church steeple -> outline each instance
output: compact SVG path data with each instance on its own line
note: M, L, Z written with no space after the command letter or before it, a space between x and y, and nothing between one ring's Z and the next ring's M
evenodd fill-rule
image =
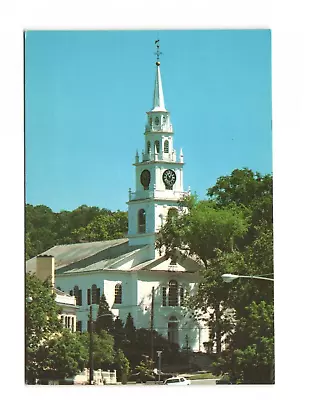
M158 60L156 63L157 67L156 72L155 83L153 101L153 109L150 111L162 111L166 112L164 101L164 97L163 93L161 77L160 68L160 63Z
M173 145L173 138L174 134L169 112L165 107L161 77L159 55L160 57L159 40L155 41L157 52L155 83L152 109L147 112L147 120L144 133L144 149L135 155L135 163L136 183L134 193L129 189L128 214L128 236L130 245L148 245L149 259L157 257L158 253L155 244L157 235L171 208L179 209L179 202L186 194L183 189L183 167L184 163L182 151L178 157Z

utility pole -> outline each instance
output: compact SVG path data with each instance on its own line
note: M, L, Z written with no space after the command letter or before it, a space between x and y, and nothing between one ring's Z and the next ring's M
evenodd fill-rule
M93 326L92 307L92 290L90 290L90 305L89 324L89 328L90 332L89 333L90 337L89 348L89 384L93 386L94 376L93 356Z
M151 310L151 359L154 360L154 287L152 287L152 293Z

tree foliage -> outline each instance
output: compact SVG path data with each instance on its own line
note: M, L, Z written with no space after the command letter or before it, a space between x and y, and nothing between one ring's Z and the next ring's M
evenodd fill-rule
M25 214L26 224L25 228L26 232L26 259L31 258L56 245L75 243L83 241L94 241L109 240L124 237L128 229L128 221L127 212L118 211L114 212L106 209L83 205L72 211L67 211L63 210L58 213L53 212L49 207L42 205L35 206L27 204L25 210Z
M95 325L95 331L99 334L103 330L104 330L108 333L113 334L114 330L114 316L111 311L109 307L108 303L104 294L102 294L101 298L100 296L100 301L97 315Z
M25 315L25 346L26 350L25 365L25 374L26 382L33 385L37 379L63 379L74 374L81 369L87 356L85 349L78 340L78 337L74 334L64 330L58 316L59 309L55 301L55 295L52 291L49 281L42 282L33 274L28 273L26 276L26 287L25 294L26 298Z
M92 333L93 337L93 363L94 369L100 369L105 370L109 369L114 362L115 353L114 348L114 340L113 336L108 333L103 329L99 334ZM84 332L80 334L80 338L81 342L86 349L89 350L90 336L90 332ZM89 367L89 360L87 360L86 367L90 368Z
M257 307L264 302L269 309L273 304L273 284L268 281L250 279L240 279L230 284L224 283L221 277L223 273L231 273L243 275L265 275L273 273L273 228L272 205L272 175L264 175L245 168L241 170L234 170L230 176L220 177L214 186L208 190L209 201L186 200L190 206L187 212L181 212L178 217L168 218L160 233L156 246L169 257L173 257L178 248L182 254L196 257L204 266L196 295L191 297L187 304L190 308L198 310L196 314L197 318L206 318L211 328L211 343L207 343L208 348L214 349L215 344L219 359L219 363L223 365L223 371L237 377L236 368L240 368L245 380L247 380L249 363L254 345L254 336L245 331L249 320L255 318L255 312L251 314L251 305L254 301ZM263 346L256 349L265 352L273 345L273 331L268 329L269 334L262 337ZM231 351L231 356L226 358L227 362L222 364L222 339ZM270 357L261 353L255 360L254 366L263 359L269 362ZM240 336L246 338L245 343L236 339L239 331L243 332ZM265 320L266 325L270 324L272 313ZM266 368L270 370L268 363Z
M82 370L87 363L88 359L88 351L81 341L79 335L71 332L67 329L63 329L62 333L53 335L47 342L40 347L37 360L40 362L42 367L39 376L39 380L62 380L69 377L72 377Z

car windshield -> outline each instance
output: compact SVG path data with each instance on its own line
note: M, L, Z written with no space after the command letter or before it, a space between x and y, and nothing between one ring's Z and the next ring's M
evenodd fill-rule
M165 383L169 384L172 383L176 383L179 382L179 379L177 378L173 379L166 380L168 381Z

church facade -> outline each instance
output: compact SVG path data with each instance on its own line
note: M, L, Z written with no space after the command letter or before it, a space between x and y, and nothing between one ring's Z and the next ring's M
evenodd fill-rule
M152 109L148 111L144 135L144 149L140 152L136 152L134 166L136 179L134 192L129 188L128 209L128 238L99 242L82 243L55 246L40 255L49 255L54 261L55 287L75 297L77 306L76 319L77 330L84 331L88 330L90 304L93 309L93 319L96 319L100 296L104 294L113 314L125 322L128 313L132 314L136 328L152 328L181 347L189 346L192 351L204 351L204 342L209 340L209 331L202 321L197 321L184 305L185 295L193 293L200 278L199 273L201 266L191 258L179 257L175 260L168 259L159 253L155 246L156 236L165 222L169 212L180 212L179 201L190 192L183 191L183 169L184 163L182 149L178 155L173 142L174 134L170 114L165 107L159 59L156 64L155 84ZM27 271L36 271L38 256L27 261Z

